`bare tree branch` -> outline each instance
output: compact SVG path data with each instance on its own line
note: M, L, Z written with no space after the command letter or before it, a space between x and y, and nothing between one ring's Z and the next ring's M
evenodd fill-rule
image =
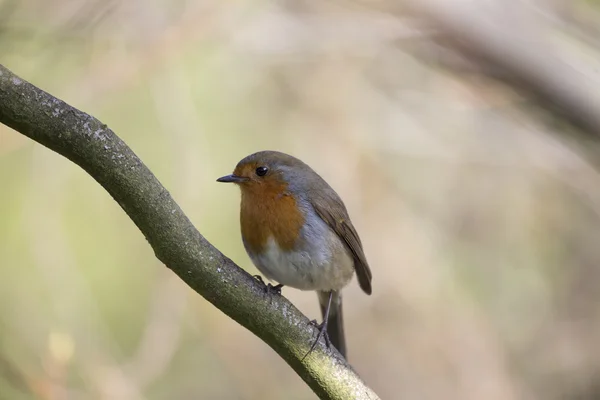
M321 399L378 399L377 395L365 384L334 348L328 349L322 341L312 354L301 362L317 333L307 318L284 297L266 294L263 285L212 246L195 228L159 181L124 142L108 127L93 117L72 107L20 78L0 64L0 122L53 150L79 165L107 190L143 233L153 249L157 257L193 289L231 318L254 333L277 352L298 374Z

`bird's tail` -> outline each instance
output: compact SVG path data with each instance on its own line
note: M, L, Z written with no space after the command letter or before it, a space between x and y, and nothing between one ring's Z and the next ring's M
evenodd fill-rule
M331 342L342 355L346 358L346 347L344 331L343 317L341 292L333 291L333 292L327 325L327 333ZM329 300L329 292L318 291L318 295L322 316L325 317Z

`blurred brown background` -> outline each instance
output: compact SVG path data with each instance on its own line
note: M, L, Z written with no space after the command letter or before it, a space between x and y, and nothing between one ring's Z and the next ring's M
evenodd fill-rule
M326 178L344 199L365 246L374 276L372 297L366 297L353 282L344 295L350 361L367 383L384 399L600 399L600 180L593 140L544 108L557 101L522 82L538 75L577 92L556 91L577 107L596 106L600 60L599 1L585 0L368 2L299 0L237 2L174 0L0 0L0 62L27 80L104 121L129 144L168 189L203 235L241 266L256 273L241 245L238 220L239 190L214 182L246 154L263 149L279 149L301 158ZM8 128L0 125L0 399L311 399L315 395L271 349L194 293L157 260L141 234L107 193L78 167ZM477 58L478 50L448 31L447 18L454 18L455 26L496 32L487 50L497 51L508 66ZM286 289L283 293L311 318L320 317L315 294ZM525 56L532 76L516 80L509 66ZM434 17L421 7L445 12Z

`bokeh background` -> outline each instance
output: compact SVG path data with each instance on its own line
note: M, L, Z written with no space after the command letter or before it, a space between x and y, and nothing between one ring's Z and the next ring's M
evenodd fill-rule
M344 294L350 363L383 399L600 399L600 165L592 130L576 131L568 115L547 110L553 93L596 107L600 59L599 2L590 0L387 1L309 0L251 1L181 0L0 0L0 62L27 80L102 120L124 139L158 177L205 237L242 267L256 273L241 244L238 218L239 190L215 182L247 154L268 148L291 153L311 165L342 195L363 241L374 274L372 297L365 296L354 281ZM0 399L312 399L314 394L270 348L210 305L158 262L141 234L109 195L77 166L4 126L0 126ZM451 26L470 28L469 39L495 32L487 51L501 45L501 59L518 64L523 56L548 62L527 64L533 71L572 86L576 93L550 92L542 97L504 64L476 57L478 50L454 35ZM311 318L320 317L315 294L286 289L283 293Z

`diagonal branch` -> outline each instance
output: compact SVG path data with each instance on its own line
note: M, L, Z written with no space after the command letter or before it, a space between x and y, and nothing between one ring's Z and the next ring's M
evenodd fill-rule
M197 230L153 174L121 139L105 125L93 117L68 105L18 77L0 64L0 122L31 138L79 165L109 192L146 237L157 257L193 289L234 320L254 333L277 352L298 374L321 399L378 399L377 395L367 387L335 349L328 350L322 341L312 354L301 361L309 349L316 332L306 317L284 297L267 295L263 285L212 246Z

